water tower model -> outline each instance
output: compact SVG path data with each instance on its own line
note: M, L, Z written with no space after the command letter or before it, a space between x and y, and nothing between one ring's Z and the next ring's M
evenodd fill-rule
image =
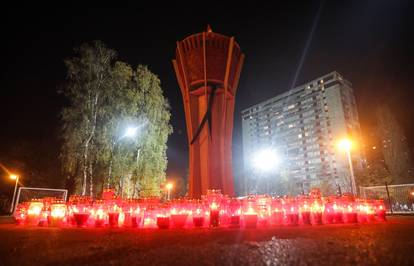
M209 26L206 32L198 33L177 42L176 57L173 63L176 74L183 98L189 146L189 197L198 198L210 189L221 189L223 194L234 195L234 189L232 169L232 137L235 96L244 59L244 54L242 54L239 45L235 42L234 37L229 37L213 32Z

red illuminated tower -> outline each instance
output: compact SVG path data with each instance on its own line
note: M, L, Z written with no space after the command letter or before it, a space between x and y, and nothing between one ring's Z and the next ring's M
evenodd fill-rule
M244 54L242 54L239 45L235 42L234 37L229 37L213 32L209 26L206 32L194 34L177 43L176 58L173 62L174 67L183 98L189 146L189 196L197 198L206 193L207 189L221 189L224 194L234 196L234 190L232 168L232 141L233 119L235 95L244 59Z

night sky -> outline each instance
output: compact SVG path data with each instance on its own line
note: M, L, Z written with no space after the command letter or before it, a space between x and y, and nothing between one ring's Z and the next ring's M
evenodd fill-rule
M295 81L297 85L332 71L336 70L353 83L362 127L365 131L373 125L373 109L379 101L388 103L407 134L411 147L414 147L414 125L410 116L414 112L413 95L413 47L414 26L412 19L414 8L412 1L327 1L323 4L319 1L303 1L307 4L274 4L267 6L239 1L240 9L210 5L204 9L181 9L165 7L150 8L137 7L101 9L21 9L3 10L0 22L2 29L1 97L0 110L2 121L0 128L0 158L6 158L16 146L26 143L36 157L49 159L42 167L57 167L59 145L59 113L65 101L56 91L65 78L63 59L74 55L73 48L86 41L101 40L119 53L119 59L132 65L145 64L161 79L163 89L171 105L173 133L168 142L168 176L185 176L188 156L185 123L181 94L176 80L171 61L174 57L176 41L204 30L209 23L214 31L235 37L246 57L236 98L235 121L233 143L235 174L239 174L241 167L241 110L290 89Z

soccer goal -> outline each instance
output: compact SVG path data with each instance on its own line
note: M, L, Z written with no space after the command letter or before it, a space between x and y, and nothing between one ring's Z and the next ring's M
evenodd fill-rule
M50 188L28 187L19 187L16 199L13 208L13 212L14 214L15 210L19 203L31 201L33 199L53 198L65 200L66 202L67 198L68 190L66 189L54 189Z

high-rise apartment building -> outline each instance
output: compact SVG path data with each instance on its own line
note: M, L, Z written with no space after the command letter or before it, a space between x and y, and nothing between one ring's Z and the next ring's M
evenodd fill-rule
M242 112L243 147L245 174L246 179L254 179L257 172L252 170L252 156L262 149L273 149L278 155L280 162L274 174L274 178L282 178L288 180L296 187L295 192L299 193L303 190L307 191L310 187L328 187L333 193L339 186L343 192L351 191L351 172L346 152L337 148L337 142L341 139L346 137L352 139L354 143L361 143L360 127L355 100L351 83L342 77L339 73L334 71L304 84L275 97L250 107ZM350 151L354 170L362 167L364 160L360 149L356 148Z

